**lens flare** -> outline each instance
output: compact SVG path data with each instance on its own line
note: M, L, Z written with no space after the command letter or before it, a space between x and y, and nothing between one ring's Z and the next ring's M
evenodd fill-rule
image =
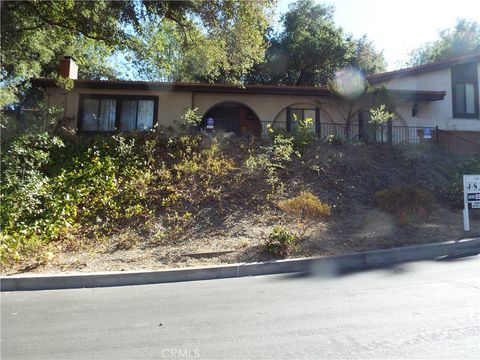
M353 100L359 97L364 92L366 84L365 78L361 72L355 69L351 68L346 68L336 72L333 84L335 90L339 95L348 99Z

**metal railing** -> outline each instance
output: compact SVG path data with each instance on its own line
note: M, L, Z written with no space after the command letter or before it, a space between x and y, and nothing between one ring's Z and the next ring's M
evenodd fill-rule
M343 124L329 123L321 123L317 125L313 122L309 127L311 132L316 133L323 142L332 135L341 140L347 142L358 140L359 136L359 128L357 124L353 124L348 127ZM262 131L261 133L262 137L267 137L269 134L269 129L271 129L283 131L287 132L287 123L284 121L261 121L262 127ZM296 125L292 124L292 132L295 131L295 126Z
M333 136L343 142L354 142L361 141L367 143L406 144L418 144L437 145L446 150L457 153L480 153L480 132L478 143L458 135L453 131L440 130L436 127L410 126L397 126L364 124L363 126L357 123L349 125L333 123L311 123L310 130L318 136L321 141L326 141L329 137ZM252 135L264 137L268 137L271 129L287 132L287 121L260 121L260 125L248 131L241 130L239 121L231 120L223 120L217 119L215 122L215 130L218 131L232 132L238 135ZM295 131L295 124L291 123L291 131Z

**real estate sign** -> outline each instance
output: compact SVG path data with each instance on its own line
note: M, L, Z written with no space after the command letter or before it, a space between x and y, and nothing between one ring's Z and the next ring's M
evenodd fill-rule
M469 206L474 209L476 208L480 208L480 175L463 175L464 189L464 208L463 212L464 218L464 231L470 231L469 216Z

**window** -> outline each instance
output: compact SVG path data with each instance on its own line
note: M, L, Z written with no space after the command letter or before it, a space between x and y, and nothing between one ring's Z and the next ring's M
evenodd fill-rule
M142 96L96 95L81 95L79 113L79 122L78 126L80 131L89 132L111 132L119 130L124 132L137 130L140 131L145 131L153 128L156 116L158 105L158 99L155 97Z
M479 118L478 97L478 81L477 68L475 63L469 64L460 66L452 67L452 92L453 118Z

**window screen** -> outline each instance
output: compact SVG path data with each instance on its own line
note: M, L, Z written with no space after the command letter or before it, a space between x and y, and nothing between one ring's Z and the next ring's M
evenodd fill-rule
M112 96L112 98L99 95L96 99L94 94L93 96L84 97L82 104L81 130L86 131L91 131L108 132L118 130L125 132L137 130L144 131L153 128L155 113L155 100L138 97Z
M101 102L97 99L85 99L83 105L83 124L82 129L86 131L98 131L99 103Z

